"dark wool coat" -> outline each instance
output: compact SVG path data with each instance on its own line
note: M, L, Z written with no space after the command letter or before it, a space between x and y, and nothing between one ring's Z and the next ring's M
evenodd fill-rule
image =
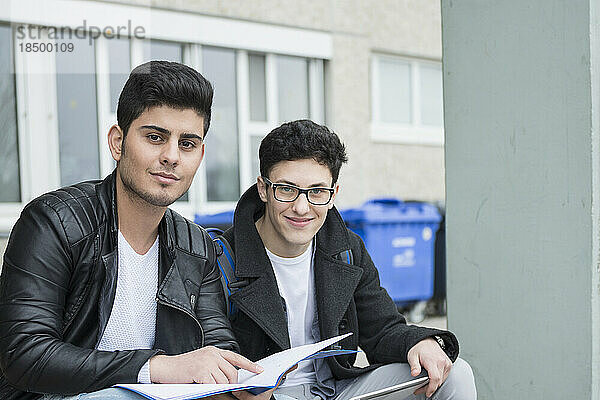
M335 378L342 379L355 377L382 364L397 362L407 362L407 354L410 348L423 339L437 335L444 339L448 356L453 362L458 356L458 343L456 337L450 332L408 325L387 293L380 285L378 273L360 237L348 229L334 206L328 213L324 224L317 234L314 262L314 274L316 301L321 338L325 339L349 332L354 334L340 342L343 349L357 349L358 345L366 354L371 366L366 368L354 368L355 354L329 357L327 361ZM234 215L234 226L224 233L235 253L235 270L238 281L248 280L249 284L232 293L230 299L238 310L231 318L232 326L243 355L254 361L290 347L285 306L280 296L272 267L254 223L265 211L255 184L240 199ZM354 266L334 258L338 253L349 249L353 250Z

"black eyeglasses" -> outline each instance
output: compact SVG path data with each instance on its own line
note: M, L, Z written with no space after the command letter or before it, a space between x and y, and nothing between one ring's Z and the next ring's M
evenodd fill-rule
M281 202L293 202L298 198L300 194L305 194L309 203L316 205L325 205L329 203L334 193L335 188L323 187L317 187L304 189L293 185L276 183L271 182L269 179L263 176L264 181L273 188L274 198Z

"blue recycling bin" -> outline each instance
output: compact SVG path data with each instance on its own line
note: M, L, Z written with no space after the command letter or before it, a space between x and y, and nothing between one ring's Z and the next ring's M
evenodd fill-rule
M416 301L428 300L433 296L434 284L434 252L435 236L441 220L437 207L428 203L416 202L403 202L393 197L369 200L360 207L343 210L341 213L348 227L362 238L369 253L378 270L381 284L399 306Z
M196 214L194 220L195 223L205 228L217 228L224 231L233 225L234 210L227 211L215 214Z

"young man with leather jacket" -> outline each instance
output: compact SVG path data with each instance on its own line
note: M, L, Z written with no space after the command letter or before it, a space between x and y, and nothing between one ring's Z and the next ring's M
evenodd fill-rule
M120 96L117 113L118 124L110 127L107 142L118 167L103 181L88 181L44 194L28 204L13 228L5 254L0 282L0 399L36 399L89 398L134 399L143 397L123 389L109 388L116 383L227 383L237 380L236 366L260 373L260 367L235 353L237 346L227 319L212 242L206 231L167 208L188 190L205 151L204 140L209 129L213 91L210 83L196 71L182 64L153 60L133 70ZM244 399L252 396L240 391L236 396ZM269 398L269 391L260 398Z
M341 166L347 159L344 146L332 131L311 121L302 120L286 123L275 129L264 138L259 148L260 172L257 182L241 198L235 211L233 227L223 233L234 253L236 288L228 297L235 311L231 316L232 325L242 353L253 361L283 349L314 342L349 332L354 333L339 343L343 349L363 349L371 365L366 368L354 367L355 354L301 362L298 367L275 392L275 399L344 399L404 382L426 370L431 381L413 398L460 399L469 400L477 398L473 375L469 364L458 357L458 341L451 332L408 325L385 290L380 287L377 271L361 239L347 228L333 204L339 189L338 177ZM339 255L352 254L352 261Z

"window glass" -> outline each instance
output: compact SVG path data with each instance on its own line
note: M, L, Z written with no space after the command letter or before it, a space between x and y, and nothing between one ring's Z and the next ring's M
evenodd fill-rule
M421 123L426 125L443 126L443 111L442 76L441 65L422 64L420 70L420 92L421 114Z
M213 84L214 93L211 124L206 140L206 151L205 155L207 187L207 201L237 201L240 195L239 191L240 185L238 147L236 70L235 52L233 50L207 47L203 47L202 53L203 69L203 75Z
M249 81L250 103L250 119L254 121L267 121L266 108L266 90L265 67L265 57L262 55L249 54Z
M109 81L110 87L111 111L116 113L119 96L125 83L127 80L131 69L130 56L130 43L129 38L115 38L107 40L110 71Z
M313 70L315 86L314 85L315 94L311 93L311 101L313 98L316 104L311 104L311 112L310 119L320 124L325 124L325 81L324 64L323 60L315 60L316 66Z
M12 30L9 26L0 25L0 49L4 49L4 57L0 57L0 188L0 202L21 202L19 158L19 151L17 131L16 97L13 52Z
M143 53L144 61L157 60L162 60L178 62L182 63L183 57L183 47L182 43L153 40L146 40L143 45Z
M309 89L308 82L308 63L306 59L297 57L285 56L277 56L278 105L279 115L279 122L285 122L309 117L309 98L308 93Z
M84 180L95 179L99 178L100 173L96 92L94 41L90 44L88 36L82 39L74 37L70 38L57 39L57 43L72 43L74 47L74 52L56 52L56 74L59 138L59 150L61 185L70 185Z
M252 167L251 182L252 184L256 182L256 177L260 176L259 152L260 144L263 138L262 136L251 136L250 142L250 146L252 153L251 152Z
M378 63L379 75L379 101L380 121L388 123L411 123L411 83L410 67L409 63L401 60L395 60L384 58L380 58Z

